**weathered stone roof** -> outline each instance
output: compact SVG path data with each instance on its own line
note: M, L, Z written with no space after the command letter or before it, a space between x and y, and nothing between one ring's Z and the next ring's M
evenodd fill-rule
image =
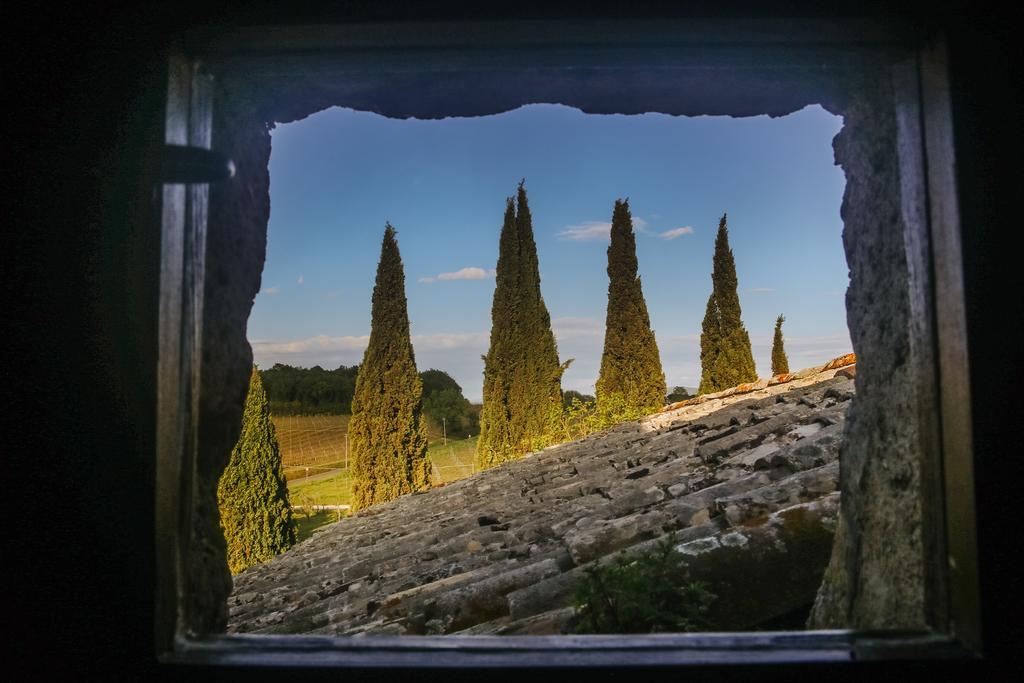
M838 453L846 409L853 394L852 369L829 364L776 381L678 404L652 416L537 453L433 490L369 508L321 531L273 561L237 575L229 602L229 632L339 634L533 634L562 632L572 620L572 592L587 567L609 560L617 551L641 552L672 532L694 579L707 580L719 596L709 617L722 628L751 629L809 606L828 560L838 504Z

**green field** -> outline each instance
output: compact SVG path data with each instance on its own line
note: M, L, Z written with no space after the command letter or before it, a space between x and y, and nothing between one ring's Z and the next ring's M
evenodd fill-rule
M297 525L297 541L301 542L312 536L313 532L318 529L329 524L336 522L340 517L333 511L321 510L307 515L301 512L297 512L294 517Z
M351 503L351 479L349 470L341 469L328 474L306 478L295 478L289 481L289 495L293 505L343 505ZM475 455L476 437L459 441L449 441L447 447L438 441L431 444L428 453L432 463L432 483L436 485L453 481L468 476L474 472L473 459Z
M345 437L350 416L272 416L288 481L290 503L294 506L304 506L304 510L296 510L296 518L299 524L300 540L309 536L315 528L336 521L338 513L334 511L310 512L309 507L321 505L351 505L352 484L346 452ZM473 474L477 437L456 440L448 439L446 445L440 434L434 434L429 430L431 437L428 452L432 465L432 483L436 485L450 482Z
M281 452L286 478L291 479L315 475L346 466L346 436L350 415L319 415L315 416L272 416Z

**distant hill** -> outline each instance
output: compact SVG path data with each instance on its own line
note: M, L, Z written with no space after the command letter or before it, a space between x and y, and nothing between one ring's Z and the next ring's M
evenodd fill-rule
M351 402L359 369L358 365L327 370L319 366L310 368L296 367L278 363L266 370L259 370L268 398L270 413L277 417L323 415L347 415L351 413ZM449 436L462 437L478 433L479 406L473 408L463 395L462 389L448 373L435 369L422 371L424 409L431 423L431 432L441 434L445 430Z

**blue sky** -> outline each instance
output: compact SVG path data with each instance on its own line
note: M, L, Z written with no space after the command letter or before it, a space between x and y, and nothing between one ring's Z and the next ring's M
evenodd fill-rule
M591 116L561 105L537 104L490 117L394 120L336 107L273 129L270 168L271 211L266 265L247 329L256 361L262 368L278 363L329 368L360 363L370 329L371 294L385 220L395 226L405 269L409 314L418 367L449 371L471 401L481 399L482 355L487 349L498 242L505 202L525 177L540 262L543 295L553 321L561 359L576 358L563 379L563 388L592 393L600 365L607 293L607 232L615 199L628 197L636 229L639 270L668 385L698 385L700 325L710 291L713 244L719 218L727 211L744 323L750 335L759 375L768 375L774 318L784 312L786 345L792 369L819 364L850 350L844 302L848 273L841 242L842 171L834 165L831 143L842 122L816 105L782 118L675 117L660 114Z

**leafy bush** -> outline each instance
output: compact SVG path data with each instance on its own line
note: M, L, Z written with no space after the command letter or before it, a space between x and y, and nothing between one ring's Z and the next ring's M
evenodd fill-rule
M429 394L424 394L423 403L423 411L432 422L436 432L442 432L453 438L466 437L476 426L469 401L465 399L456 384L456 388L449 388L435 391Z
M266 392L263 388L260 374L254 365L242 418L240 436L230 455L229 461L218 482L217 495L221 525L227 545L228 567L233 575L250 567L270 560L296 543L296 531L275 428L268 411Z
M563 407L567 409L571 407L573 400L577 399L585 404L592 403L596 400L594 396L585 394L575 390L568 390L563 392Z
M649 553L631 557L622 552L609 564L588 568L585 577L577 587L574 600L577 616L575 632L611 634L673 632L708 630L709 625L705 619L709 606L716 598L703 582L690 582L681 556L675 549L675 539L671 536Z
M686 388L682 386L675 386L671 393L666 396L666 403L671 404L691 398L691 396Z
M624 422L640 419L648 414L646 410L627 406L624 398L618 393L607 398L601 408L593 401L586 402L574 396L561 414L560 419L554 427L547 445L576 440Z

